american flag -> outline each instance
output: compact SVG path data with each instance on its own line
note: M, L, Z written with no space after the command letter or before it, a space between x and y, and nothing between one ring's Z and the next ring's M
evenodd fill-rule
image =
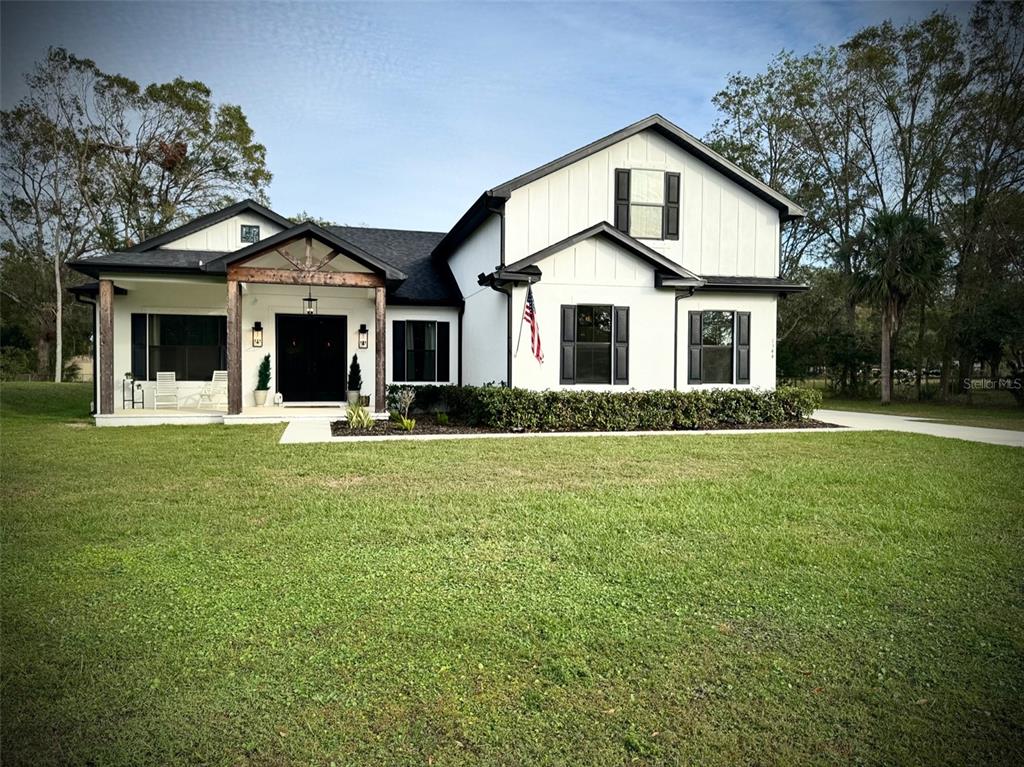
M537 320L535 303L532 291L532 286L528 285L528 287L524 309L523 320L528 323L531 329L531 348L533 356L542 364L544 359L539 330L539 325Z

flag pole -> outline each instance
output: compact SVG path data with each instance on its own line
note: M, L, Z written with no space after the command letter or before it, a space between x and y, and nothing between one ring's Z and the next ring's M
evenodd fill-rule
M522 331L525 319L525 304L524 309L520 316L520 326L517 341L516 348L513 356L517 358L522 335ZM533 284L528 282L528 292L530 289L530 285ZM510 301L512 296L511 287L510 289Z

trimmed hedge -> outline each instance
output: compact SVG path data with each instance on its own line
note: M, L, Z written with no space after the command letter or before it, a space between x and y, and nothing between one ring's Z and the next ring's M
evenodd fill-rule
M447 412L453 421L500 431L611 431L704 429L724 426L763 425L790 423L808 418L821 403L821 393L811 389L784 387L775 390L735 389L680 391L669 390L608 392L584 391L539 391L491 386L415 385L416 397L412 411L420 413ZM389 403L394 408L395 394L406 386L392 385L389 389Z

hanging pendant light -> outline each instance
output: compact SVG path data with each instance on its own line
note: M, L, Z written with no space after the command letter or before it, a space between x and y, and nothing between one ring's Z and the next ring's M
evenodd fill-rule
M317 299L312 296L311 288L310 286L308 297L302 299L303 308L305 315L313 315L317 314Z

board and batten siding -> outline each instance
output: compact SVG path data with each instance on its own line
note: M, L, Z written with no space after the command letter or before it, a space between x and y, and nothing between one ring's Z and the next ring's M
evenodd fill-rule
M284 230L280 225L255 213L245 212L209 226L160 246L166 249L197 250L231 252L250 245L241 241L241 225L256 225L260 227L260 239L265 239Z
M506 222L505 263L512 263L601 221L614 222L614 173L617 168L660 170L680 173L681 186L679 240L641 240L646 245L698 274L711 275L775 277L779 275L779 215L777 210L655 131L644 131L513 191L505 207Z
M479 285L477 281L480 273L490 273L499 265L501 257L501 220L497 214L491 214L450 257L448 263L464 299L464 313L462 323L462 383L472 385L508 381L507 362L507 297L489 287Z

